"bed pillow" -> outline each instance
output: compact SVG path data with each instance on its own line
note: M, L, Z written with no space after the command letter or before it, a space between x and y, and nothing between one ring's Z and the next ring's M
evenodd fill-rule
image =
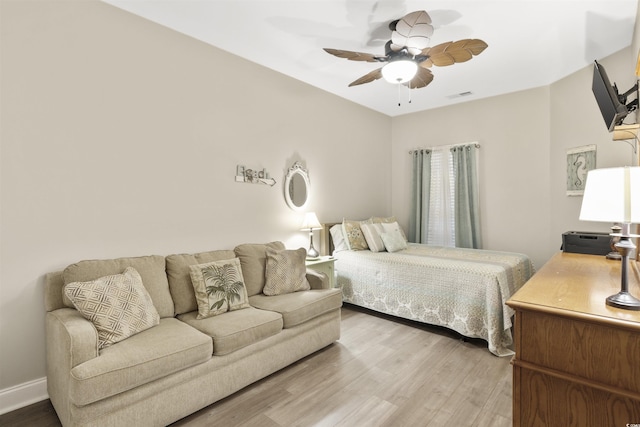
M364 250L368 249L368 246L361 229L360 224L370 224L371 220L358 221L348 220L344 219L342 224L343 228L343 233L349 249L352 250Z
M64 293L83 316L93 323L98 333L98 348L102 349L159 324L159 315L147 290L143 285L141 275L132 267L127 267L122 274L109 275L88 282L70 282L64 288Z
M371 220L373 223L386 224L391 224L395 223L398 224L398 228L403 237L406 242L408 240L407 239L406 235L403 230L399 225L395 217L391 216L392 217L372 217Z
M373 252L380 252L385 250L385 246L379 234L385 231L381 225L382 224L361 224L360 226L370 251Z
M334 247L334 253L342 251L349 250L349 248L345 240L343 232L343 228L342 224L336 224L329 229L333 243Z
M227 259L189 266L190 274L196 298L198 309L197 319L203 319L227 312L250 307L239 258Z
M407 240L406 236L397 222L392 222L390 223L382 223L380 224L383 228L385 232L398 232L404 241L407 242Z
M265 295L272 296L286 294L310 289L310 285L306 277L306 250L302 248L295 250L277 250L268 247L266 250L266 264L265 285L263 291Z
M398 230L391 231L385 232L380 235L383 242L388 252L396 252L407 248L407 243L402 236Z

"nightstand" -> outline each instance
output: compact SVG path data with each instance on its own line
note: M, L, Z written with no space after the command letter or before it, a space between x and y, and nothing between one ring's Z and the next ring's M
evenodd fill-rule
M322 256L315 259L306 259L306 267L319 273L323 273L328 276L329 282L331 288L335 287L335 273L334 266L335 258L331 256Z

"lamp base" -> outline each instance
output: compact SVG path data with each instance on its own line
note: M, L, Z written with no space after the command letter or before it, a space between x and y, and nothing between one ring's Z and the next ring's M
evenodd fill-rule
M622 259L622 256L616 251L612 251L606 255L606 259L614 260L618 260L618 261Z
M614 295L607 297L606 302L607 305L623 309L636 311L640 311L640 300L636 298L627 292L622 291Z
M311 229L310 232L310 246L308 250L307 251L307 259L315 259L319 257L319 252L314 248L313 239L313 229Z
M307 251L307 259L314 259L319 257L319 253L312 245Z

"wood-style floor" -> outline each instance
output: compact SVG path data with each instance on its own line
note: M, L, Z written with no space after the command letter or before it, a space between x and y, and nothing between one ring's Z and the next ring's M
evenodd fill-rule
M452 331L396 319L346 305L342 311L342 333L339 341L260 381L176 423L171 426L256 426L265 427L300 426L511 426L511 373L510 358L499 358L490 354L483 340L464 340ZM19 426L40 427L60 425L49 400L0 416L0 426Z

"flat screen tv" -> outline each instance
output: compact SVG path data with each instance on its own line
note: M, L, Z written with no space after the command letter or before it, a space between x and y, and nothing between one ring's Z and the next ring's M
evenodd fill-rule
M594 60L594 65L592 86L592 90L608 130L612 132L615 126L620 125L629 113L629 109L625 104L627 94L620 95L615 84L612 85L603 66Z

